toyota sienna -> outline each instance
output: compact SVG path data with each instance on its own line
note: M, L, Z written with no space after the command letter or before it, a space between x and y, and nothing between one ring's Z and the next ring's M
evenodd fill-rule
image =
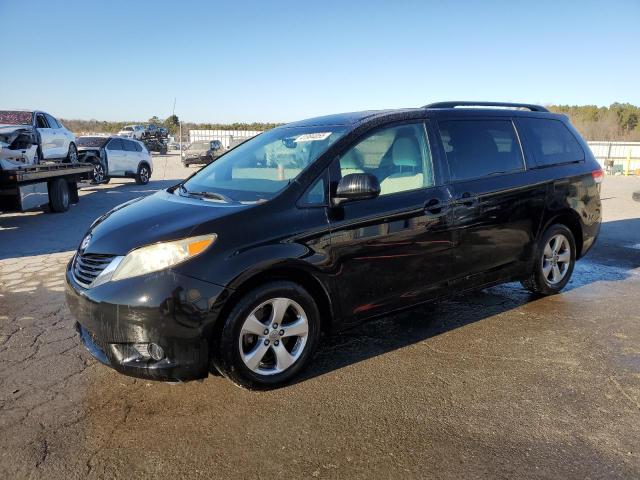
M446 101L421 108L331 115L284 125L248 140L173 187L119 206L95 220L66 269L68 304L76 319L81 340L96 359L124 374L170 382L202 378L215 370L247 389L276 387L292 379L309 363L322 335L366 320L464 291L516 280L539 296L558 293L569 282L576 260L585 255L597 237L601 221L600 184L604 175L586 144L567 119L536 105Z

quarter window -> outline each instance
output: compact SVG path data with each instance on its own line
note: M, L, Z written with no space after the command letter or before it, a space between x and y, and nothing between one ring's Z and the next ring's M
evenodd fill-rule
M545 166L576 161L580 161L584 159L584 153L576 139L566 126L559 120L536 118L523 118L519 120L519 125L523 131L527 143L535 159L538 166Z
M524 165L521 149L512 122L508 120L454 120L439 122L439 131L446 154L452 181L464 180L522 170Z
M326 178L326 171L319 179L315 181L312 185L307 191L302 198L302 205L322 205L326 203L325 198L326 186L325 182Z
M339 160L341 177L355 173L369 173L377 177L381 188L380 195L384 195L428 187L434 184L433 178L431 157L423 123L396 126L379 130L371 134L343 154Z

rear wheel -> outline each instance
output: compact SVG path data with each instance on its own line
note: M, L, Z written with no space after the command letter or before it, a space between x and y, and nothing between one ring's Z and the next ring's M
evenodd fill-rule
M49 203L51 211L57 213L61 213L68 210L70 203L70 196L69 187L67 181L61 178L57 178L49 183Z
M246 294L235 306L227 317L214 355L213 362L218 371L235 383L246 388L257 389L273 388L283 385L299 373L309 362L317 345L320 331L320 318L318 309L311 295L304 289L295 283L284 281L275 281L263 285Z
M522 282L523 286L534 293L544 295L556 294L564 288L569 281L575 265L576 253L575 240L571 231L566 226L559 224L553 224L546 230L538 244L536 251L533 270L530 276Z
M140 185L145 185L149 182L150 176L150 170L148 165L143 163L138 168L137 175L136 173L135 179L136 183Z

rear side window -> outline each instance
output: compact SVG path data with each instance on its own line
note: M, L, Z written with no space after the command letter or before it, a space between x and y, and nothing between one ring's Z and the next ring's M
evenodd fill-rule
M51 116L47 114L45 114L48 123L50 128L60 128L60 126L56 120L56 119Z
M136 142L132 142L134 145L136 151L138 152L142 152L142 148L141 144L140 144Z
M452 181L464 180L522 170L524 165L521 149L514 127L510 120L453 120L438 122L440 134L446 154Z
M526 142L534 157L538 166L546 166L563 163L579 161L584 159L584 153L580 145L574 136L566 126L559 120L535 118L523 118L519 120L519 126L522 129Z
M126 140L122 140L122 141L124 145L124 150L132 152L135 152L136 150L134 142Z
M112 139L107 146L108 151L109 150L124 150L121 139Z

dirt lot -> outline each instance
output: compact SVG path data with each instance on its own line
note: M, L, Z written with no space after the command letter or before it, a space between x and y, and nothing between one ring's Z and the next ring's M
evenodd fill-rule
M126 378L95 362L78 343L64 299L63 269L91 220L114 205L167 186L188 174L175 156L157 157L152 183L141 188L128 179L83 189L81 202L65 215L42 214L0 215L0 478L105 478L122 477L185 478L392 478L639 478L640 469L640 203L632 201L632 192L640 189L640 178L606 178L603 187L606 222L596 248L579 264L564 294L535 300L518 284L503 285L380 320L327 340L301 381L276 391L258 393L241 390L219 376L178 386Z

